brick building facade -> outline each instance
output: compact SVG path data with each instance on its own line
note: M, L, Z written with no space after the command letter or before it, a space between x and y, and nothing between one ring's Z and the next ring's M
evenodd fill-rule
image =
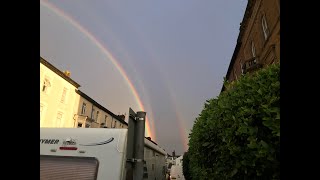
M273 63L280 62L280 0L248 0L248 2L242 22L240 25L240 30L235 49L230 63L227 71L226 78L229 82L231 82L239 78L242 74L249 73ZM224 91L225 87L223 86L221 91Z

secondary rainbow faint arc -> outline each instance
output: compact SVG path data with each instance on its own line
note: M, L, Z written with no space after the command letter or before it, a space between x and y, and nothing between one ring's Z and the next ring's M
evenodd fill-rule
M51 3L47 1L41 0L41 4L52 10L54 12L61 17L66 20L74 26L81 32L87 36L103 53L107 56L118 70L122 76L132 92L134 96L141 111L144 111L144 107L140 98L136 90L125 71L117 61L115 57L111 54L107 48L102 45L92 34L77 22L74 19L64 12ZM152 134L149 122L149 118L147 116L146 121L146 136L150 136L154 140L156 135Z
M183 122L182 116L178 107L178 105L175 94L169 83L169 79L166 75L166 73L162 72L161 65L157 62L161 62L154 60L159 56L154 55L156 54L151 44L147 44L147 41L143 41L145 42L140 44L140 45L144 45L144 48L147 50L145 51L147 54L148 52L151 57L149 58L154 65L155 63L155 67L157 67L161 73L160 73L165 80L165 82L167 89L168 90L172 105L173 105L175 113L175 116L178 123L178 130L180 135L184 150L187 151L188 149L188 134L189 134L184 121ZM140 31L135 31L136 35L139 35L139 39L143 39L143 36L141 36ZM131 28L132 31L135 30L135 24L131 24L132 30Z
M174 95L174 94L171 88L170 89L168 85L167 85L169 92L170 98L171 96L172 103L176 110L175 113L176 111L176 117L178 121L178 125L179 129L178 129L180 133L180 136L182 139L183 146L185 151L188 151L188 137L187 135L188 133L185 127L186 127L184 121L183 122L182 117L179 109L178 108L176 98Z

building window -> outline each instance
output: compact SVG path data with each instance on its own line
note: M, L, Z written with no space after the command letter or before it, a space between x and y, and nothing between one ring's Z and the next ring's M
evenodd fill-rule
M66 98L67 90L67 88L64 88L62 94L61 99L61 103L64 103Z
M42 92L47 93L48 92L48 88L51 87L51 84L49 79L47 78L45 78L43 84L42 88Z
M107 124L107 117L109 116L105 115L105 117L104 122L106 126Z
M93 106L92 105L91 118L92 119L94 119L94 112L95 110Z
M86 108L86 103L83 103L82 106L81 114L85 114Z
M154 164L152 164L152 170L154 170Z
M148 179L148 174L147 165L145 160L143 160L143 166L144 164L143 168L144 166L143 174L143 178Z
M266 41L267 39L269 34L269 30L267 24L267 22L264 14L262 17L262 26L263 34Z
M114 125L113 128L115 128L117 123L118 122L114 121Z
M62 112L58 112L57 114L56 123L57 127L61 127L62 123L62 119L63 113Z
M94 121L98 122L99 112L98 110L96 113L96 120Z
M86 124L85 127L86 128L90 128L90 124Z
M67 180L74 179L78 180L91 179L97 179L96 177L98 173L99 168L98 170L99 164L98 159L89 157L84 157L62 156L40 155L40 174L39 179L47 179L45 180L52 179L69 179Z
M241 74L244 74L245 69L243 68L245 68L243 64L244 63L240 63L241 69Z
M154 158L155 156L155 151L152 151L153 155Z
M256 57L256 50L255 45L253 40L251 43L251 48L252 56L255 57Z
M82 123L78 123L78 127L77 125L78 128L82 128Z

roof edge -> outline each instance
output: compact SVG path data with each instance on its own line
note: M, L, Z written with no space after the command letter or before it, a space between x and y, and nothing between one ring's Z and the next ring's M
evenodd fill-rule
M128 125L128 123L121 119L120 118L118 115L116 115L106 108L94 100L86 94L83 92L79 90L75 90L76 92L77 93L84 98L93 104L100 109L106 112L111 115L111 116L119 121L124 124Z
M41 63L48 68L57 74L64 79L77 88L81 87L80 86L80 85L69 77L67 76L61 71L50 63L40 56L40 63Z

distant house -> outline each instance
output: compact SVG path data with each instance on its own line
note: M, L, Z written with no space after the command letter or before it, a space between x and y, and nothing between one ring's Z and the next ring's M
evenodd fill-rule
M116 115L101 105L84 93L78 89L80 85L70 78L70 72L68 71L63 72L61 71L40 56L40 127L56 127L75 128L79 127L88 128L128 128L128 125L125 121L125 115Z
M174 150L172 153L172 155L168 154L167 153L166 162L167 169L170 169L172 165L176 165L176 160L179 156L180 158L180 155L176 155Z
M183 166L182 165L183 159L183 155L180 156L175 159L175 165Z
M76 92L79 96L79 104L77 110L77 111L74 116L75 120L76 127L81 128L128 128L128 124L125 121L125 116L123 115L116 115L110 111L81 91L80 90L76 90Z
M162 166L165 164L165 157L166 153L164 149L163 149L155 142L149 137L144 137L149 141L145 141L144 156L145 167L148 172L147 176L144 176L146 180L147 179L154 179L157 177L161 177L161 176L165 177L166 170L166 166Z
M81 86L79 84L70 78L70 72L67 71L63 72L58 69L41 57L40 58L40 127L74 127L74 114L77 110L79 98L78 94L75 91Z
M243 74L250 73L266 66L275 63L280 62L280 0L248 0L248 2L242 22L240 26L240 30L235 49L232 56L229 66L227 71L226 78L229 82L236 80ZM221 92L225 90L225 86L223 86Z

